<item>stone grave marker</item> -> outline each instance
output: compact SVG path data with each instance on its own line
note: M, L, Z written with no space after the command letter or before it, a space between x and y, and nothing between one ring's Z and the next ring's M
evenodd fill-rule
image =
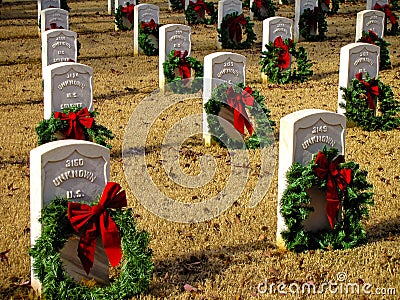
M345 113L345 109L340 107L339 103L344 103L346 102L342 99L343 93L340 88L341 87L347 88L355 77L356 74L362 72L364 78L367 72L370 78L377 78L378 76L380 55L380 48L379 46L366 43L351 43L341 48L340 53L339 81L338 94L338 113Z
M245 79L246 57L239 54L228 52L219 52L215 53L212 53L204 57L204 66L203 89L203 106L208 100L211 97L212 91L216 86L222 83L235 84L241 83L245 84ZM203 137L207 146L211 145L211 136L209 133L209 128L207 119L207 115L203 108L203 133ZM228 130L225 128L228 134Z
M115 10L115 1L113 0L108 0L108 14L113 15L113 14Z
M89 111L93 111L93 69L86 65L68 62L66 63L59 63L47 66L44 69L43 75L44 81L44 118L49 119L54 111L61 111L61 110L72 106L83 107L87 107Z
M218 3L218 18L217 27L219 30L222 21L225 16L229 14L236 12L240 15L242 12L242 2L239 0L220 0ZM217 37L217 45L218 49L222 49L222 46Z
M114 1L114 7L115 13L120 6L121 6L122 9L127 7L128 5L132 5L132 3L135 7L137 4L137 0L112 0L110 1ZM133 24L133 20L129 20L127 16L123 15L122 18L122 22L123 26L128 27L126 28L131 28ZM116 24L115 25L115 30L119 30Z
M40 21L41 11L48 8L61 8L61 4L60 0L39 0L37 1L38 9L38 22Z
M139 28L141 22L149 22L153 19L159 25L159 7L155 5L151 4L140 4L134 7L134 55L136 56L142 52L138 44ZM149 36L151 39L155 48L158 48L158 37L153 36Z
M379 6L389 5L389 1L387 0L367 0L366 7L367 10L373 10L376 4L381 5Z
M302 40L302 38L300 34L299 25L300 18L303 12L307 9L314 10L317 6L318 8L318 0L296 0L295 3L295 9L294 30L294 41L297 42L301 40ZM312 28L310 32L311 35L315 35L317 34Z
M279 36L281 36L283 40L288 39L293 39L293 20L283 17L276 16L272 17L263 20L263 30L262 47L262 51L266 51L266 45L273 41ZM267 83L268 80L266 75L263 73L260 74L264 83Z
M48 30L55 29L64 29L68 30L69 28L69 15L68 11L65 10L60 8L49 8L41 11L41 33L42 33Z
M46 66L57 63L64 62L77 62L77 33L75 32L63 29L55 29L53 30L45 31L42 35L42 73Z
M169 25L164 25L159 28L159 86L162 91L166 83L165 80L163 68L163 63L167 60L169 53L173 50L188 51L188 56L190 56L191 48L191 27L186 25L176 24L167 24Z
M75 202L93 202L103 190L110 177L110 152L108 148L88 141L72 140L64 140L47 143L30 151L30 211L31 225L30 229L31 239L31 244L34 245L37 239L41 234L41 225L38 221L42 209L52 200L56 197L65 197ZM77 255L77 250L79 239L71 237L60 252L64 267L68 274L78 282L81 282L82 278L93 279L102 284L108 284L109 263L102 246L101 239L98 238L93 268L87 276ZM36 290L40 290L40 281L32 274L31 284Z
M327 149L334 148L338 149L338 153L344 155L345 151L346 116L337 113L316 109L308 109L297 111L281 118L280 123L278 180L277 235L277 245L284 248L284 242L281 236L281 232L287 228L280 213L280 202L284 192L287 188L286 173L294 162L297 162L304 165L310 162L313 154L323 149L324 145ZM317 189L312 188L309 192L311 199L311 204L314 208L314 212L310 213L309 217L304 223L305 230L315 232L321 230L330 228L329 222L326 215L326 193Z
M385 13L381 11L375 10L364 10L357 13L356 30L355 42L357 42L362 36L363 31L367 32L371 30L376 33L382 39L384 35Z

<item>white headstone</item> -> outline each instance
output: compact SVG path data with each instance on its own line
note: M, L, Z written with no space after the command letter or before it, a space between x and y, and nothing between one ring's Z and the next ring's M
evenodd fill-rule
M379 4L380 6L389 5L389 1L387 0L367 0L366 9L369 10L373 10L375 5L375 4Z
M294 41L296 42L300 40L301 40L300 34L299 25L300 18L303 12L307 9L314 10L317 6L318 8L318 0L296 0L295 3L295 9L294 30ZM310 32L311 35L314 32Z
M356 30L355 42L357 42L362 36L363 31L367 32L370 30L376 33L382 39L384 35L385 13L381 11L375 10L365 10L357 13Z
M122 8L132 4L136 6L137 2L137 0L111 0L114 1L114 7L115 11L121 6ZM122 19L123 25L128 28L132 28L130 27L134 24L133 23L132 24L124 14L122 17ZM118 30L118 28L116 24L115 25L115 30Z
M93 111L93 69L89 66L77 63L57 63L44 68L43 74L44 82L44 118L49 119L54 111L61 111L61 110L72 106L83 107L87 107L89 111Z
M159 23L159 7L155 5L149 4L140 4L134 7L134 13L134 55L138 55L141 50L138 44L139 29L138 31L138 29L142 21L143 22L149 22L153 19L158 25ZM158 48L158 35L157 37L153 37L152 41L155 47Z
M115 9L115 0L108 0L108 14L112 15L114 13Z
M167 60L169 53L173 50L188 51L188 56L190 56L191 46L191 27L186 25L176 24L169 24L160 27L159 30L159 85L160 89L164 89L165 83L165 79L163 69L163 63Z
M77 62L77 33L75 32L63 29L54 29L47 31L43 32L42 36L42 72L46 66L57 63L62 62Z
M109 179L110 169L110 152L108 148L87 141L71 140L65 140L47 143L30 151L30 204L31 224L30 231L32 246L41 234L41 225L38 221L42 210L54 197L65 197L76 202L93 202L102 192ZM84 278L93 278L99 283L108 284L108 262L102 247L97 247L95 256L94 265L87 277L76 254L77 243L70 239L60 253L65 264L65 269L72 278L79 282ZM40 281L32 274L32 285L36 290L40 290Z
M228 52L216 52L208 55L204 57L204 65L203 88L203 106L209 99L211 97L212 91L218 84L225 82L229 84L236 84L241 83L245 84L246 57L239 54ZM209 133L209 128L206 114L203 108L203 136L207 145L211 144L211 137Z
M380 48L379 46L366 43L351 43L341 48L340 53L339 83L338 92L338 113L345 113L345 109L340 107L339 103L345 103L342 97L343 95L343 91L341 91L340 87L348 88L351 82L355 77L356 74L362 72L364 78L367 73L370 78L377 78L378 76L380 55Z
M37 1L38 9L38 22L40 19L40 14L42 10L49 8L59 8L61 7L61 3L60 0L39 0Z
M288 39L293 39L293 20L283 17L276 16L272 17L263 20L263 30L262 47L262 51L266 51L265 45L270 42L274 42L275 38L281 36L283 40Z
M262 47L262 51L266 51L266 45L271 42L273 43L278 36L281 36L283 40L289 39L293 39L293 21L290 19L284 17L280 17L276 16L277 17L271 17L263 20L263 32ZM264 83L266 83L268 80L267 76L263 73L260 74Z
M287 187L286 174L289 169L294 162L304 165L310 162L313 154L323 149L324 145L327 149L334 148L338 149L338 153L344 155L345 151L346 118L343 115L323 110L315 109L307 109L292 113L280 119L279 154L278 181L277 234L277 244L283 248L285 246L280 233L287 228L280 213L280 201ZM309 194L311 198L311 204L314 208L314 212L310 213L309 217L304 223L305 230L310 231L317 231L330 228L328 220L326 216L326 209L325 192L317 190L311 190Z
M55 29L64 29L68 30L69 28L69 17L68 19L69 14L66 10L58 8L49 8L41 11L41 33L42 33L48 30Z

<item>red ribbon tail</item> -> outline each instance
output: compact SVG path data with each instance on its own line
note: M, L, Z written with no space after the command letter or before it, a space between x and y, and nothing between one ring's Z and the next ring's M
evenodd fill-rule
M329 223L331 228L333 229L334 227L335 220L340 207L340 203L339 200L335 200L327 199L326 206L326 212Z
M91 236L90 233L86 232L80 239L78 249L78 256L87 275L88 274L89 274L91 268L92 268L94 261L94 257L96 245L96 238L95 236Z
M234 126L240 133L244 135L245 134L244 131L245 120L241 112L236 109L234 109Z
M103 213L102 217L104 221L100 221L100 224L104 224L104 228L102 227L101 231L103 246L110 263L113 267L118 265L122 257L121 240L118 228L115 223L109 215L104 215Z

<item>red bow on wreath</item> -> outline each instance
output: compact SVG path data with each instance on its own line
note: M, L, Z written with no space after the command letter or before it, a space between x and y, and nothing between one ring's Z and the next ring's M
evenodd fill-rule
M200 18L204 18L205 16L205 12L207 12L207 14L210 14L210 10L204 1L205 0L198 0L196 3L191 1L190 0L189 5L193 6L194 11L197 12L197 13Z
M133 23L134 19L134 4L129 4L128 2L127 6L121 8L121 12L125 14L127 17L129 22L132 23Z
M280 48L279 55L277 59L277 64L279 69L283 70L288 68L290 65L290 57L289 48L292 44L293 42L290 38L289 41L289 45L286 45L281 36L278 36L274 41L274 47L276 48Z
M378 40L378 36L374 31L370 30L368 30L368 37L367 35L363 35L361 38L361 42L373 44Z
M99 204L91 207L88 204L68 202L68 218L75 231L82 234L79 242L78 249L78 256L86 273L89 274L90 270L93 265L96 245L96 238L101 234L103 246L107 256L112 266L117 266L122 258L121 240L118 228L108 213L106 208L121 208L127 206L126 194L125 191L121 191L121 186L114 182L108 182L103 191Z
M82 127L91 128L93 124L94 120L90 115L86 107L79 111L75 113L76 112L70 112L67 114L60 112L54 112L54 118L69 122L69 126L65 133L66 138L76 139L81 140L85 139L84 133Z
M227 21L227 25L229 34L229 38L233 41L235 41L238 43L240 43L242 39L242 26L246 26L247 22L243 14L241 14L238 16L229 18Z
M330 2L330 0L323 0L323 3L327 5L329 8Z
M328 220L332 229L334 226L334 221L336 217L338 211L340 207L340 203L337 189L339 188L342 192L351 181L351 169L337 169L340 163L344 162L344 158L341 154L335 159L331 162L329 162L326 156L323 152L319 151L316 157L315 162L317 165L315 172L319 179L326 179L327 183L327 189L326 198L327 202L326 211Z
M250 95L253 93L252 89L249 87L244 88L244 90L240 93L235 92L231 85L226 91L227 99L227 103L230 107L234 109L234 126L240 133L244 135L244 126L246 126L248 132L251 136L253 133L253 128L250 122L249 123L249 118L247 114L245 109L245 105L253 106L254 102L254 97Z
M157 29L158 25L152 18L149 22L141 22L141 29L144 30L148 28L149 28L149 30L153 31Z
M262 0L254 0L254 2L259 10L260 8L261 10L262 4Z
M191 70L190 66L186 61L185 59L188 54L188 51L186 50L183 52L179 50L175 50L174 53L174 57L178 57L180 60L178 64L178 68L181 79L187 79L191 77Z
M46 31L52 29L65 29L61 26L56 26L58 25L54 22L50 23L50 28L47 28L45 29Z
M379 96L379 86L375 80L371 80L371 82L367 82L362 79L362 73L360 72L355 75L355 78L361 82L366 90L366 94L367 98L368 108L374 110L376 106L373 100L373 96Z
M386 16L387 17L388 17L390 21L393 25L397 24L397 21L395 15L391 12L390 7L388 4L386 4L382 6L377 3L376 3L374 7L375 10L379 10L384 12Z

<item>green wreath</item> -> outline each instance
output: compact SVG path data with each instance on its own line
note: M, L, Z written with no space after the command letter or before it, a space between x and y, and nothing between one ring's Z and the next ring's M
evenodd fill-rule
M193 57L187 56L187 52L182 53L179 51L175 51L173 50L169 53L167 61L163 62L163 69L165 78L167 82L174 92L179 93L194 93L198 91L202 88L203 80L202 78L203 74L203 67L202 63ZM183 78L180 76L176 76L175 71L181 67L183 63L187 67L189 72L194 71L194 78Z
M328 30L328 26L325 17L325 13L319 7L315 7L314 10L308 8L304 10L300 17L299 24L299 31L301 36L307 41L321 41L325 39L325 34ZM310 33L312 25L309 21L315 22L318 30L318 35L311 35Z
M400 8L398 1L399 0L391 0L390 2L392 9L393 10L394 10L398 11Z
M207 117L210 133L215 141L222 147L237 149L244 146L241 142L230 138L226 133L216 117L219 113L222 107L230 108L227 102L228 97L227 92L230 87L237 93L251 94L254 99L254 105L250 106L246 105L246 107L256 122L256 128L253 134L245 138L245 146L249 149L255 149L273 144L273 139L269 135L274 132L272 126L275 126L275 122L270 119L270 110L266 108L264 102L265 98L256 90L251 91L251 89L247 87L245 88L243 84L237 84L232 86L226 83L219 85L213 89L210 99L205 103L204 107Z
M298 163L294 163L286 174L287 186L280 201L280 212L287 227L281 234L287 249L296 252L302 252L306 250L317 249L346 249L351 248L366 242L366 236L365 229L361 222L363 218L368 217L369 211L368 206L373 205L372 192L373 186L367 182L367 171L359 169L359 165L353 162L343 162L338 164L335 169L339 173L343 170L351 170L351 181L342 189L338 188L338 184L334 184L338 197L342 211L333 229L316 232L308 232L304 230L303 221L307 219L309 214L313 209L310 205L311 198L306 192L313 187L326 191L328 184L328 177L320 179L317 174L316 169L318 166L315 160L318 155L314 155L313 160L307 165L303 166ZM320 153L324 154L329 164L333 162L339 151L333 147L327 151L325 147Z
M184 9L184 0L169 0L169 2L171 9L175 11L179 11Z
M376 45L380 47L380 57L379 70L383 70L390 69L392 65L391 66L390 54L388 48L389 45L390 47L390 43L386 42L383 38L378 37L376 33L370 30L368 30L368 32L363 31L362 33L362 37L357 41L360 42L368 43Z
M391 3L391 8L390 10L389 4L381 6L377 3L376 3L374 7L372 9L378 10L384 12L385 14L385 19L384 34L390 36L396 36L400 34L398 18L396 14L392 11L394 8L393 3ZM388 23L392 23L390 30L389 30L387 25ZM398 6L397 2L394 5Z
M73 300L90 299L129 299L136 295L146 292L150 283L154 267L151 261L152 252L148 247L149 239L147 231L136 231L132 209L106 209L118 227L121 238L121 243L123 254L123 264L120 276L107 287L89 287L74 281L65 271L59 253L68 239L75 233L67 216L68 199L63 198L54 198L42 211L40 221L42 225L42 234L31 249L29 253L33 259L33 269L34 273L42 284L42 292L46 299L69 299Z
M53 112L52 116L48 119L42 120L36 128L36 132L38 136L38 145L40 145L53 141L57 140L57 134L65 134L70 128L70 121L66 119L70 113L76 114L80 112L84 111L85 115L84 118L92 118L93 120L90 128L82 125L77 125L77 127L80 127L83 134L84 140L92 140L96 143L104 146L111 149L111 145L106 142L107 139L113 139L113 134L110 130L103 126L96 123L94 119L97 114L98 116L98 111L88 112L86 108L76 107L74 106L69 108L64 108L61 113ZM76 136L70 136L73 138L77 138ZM70 138L67 134L65 137ZM73 134L73 131L70 132Z
M207 2L200 0L199 0L195 3L189 0L189 5L188 5L186 10L185 11L185 17L189 25L192 24L209 24L207 25L215 24L217 21L218 15L216 10L215 9L215 4L212 2ZM196 11L196 5L200 8L200 13L204 14L204 17L199 16L199 12ZM206 13L211 17L207 18L205 16ZM203 5L202 9L199 5Z
M247 49L252 47L253 43L256 39L256 35L253 30L254 23L250 22L250 18L246 17L242 14L239 15L238 12L233 12L232 14L228 14L223 18L219 28L218 29L218 39L221 44L223 48L230 49ZM246 41L240 42L243 30L246 36ZM234 32L234 37L230 36L230 32ZM239 41L237 40L238 36L241 37Z
M291 61L290 68L286 69L282 69L279 64L280 56L282 53L282 48L277 46L275 42L270 42L265 45L266 51L262 52L260 63L262 72L267 76L269 82L283 84L294 82L303 82L307 80L312 76L313 72L310 68L312 64L308 59L306 49L300 46L296 51L296 44L290 39L286 39L284 43L288 49L288 51L292 58L295 58L297 67Z
M394 99L394 95L391 87L384 84L378 79L370 78L367 76L366 80L361 80L354 78L351 83L349 88L342 87L344 103L338 104L347 111L345 113L347 119L356 123L356 125L361 127L367 131L374 131L378 130L387 131L400 127L400 103ZM370 109L369 100L370 99L378 104L375 104L381 114L376 116L375 109ZM373 95L370 89L377 86L379 95Z
M155 47L155 46L149 36L152 35L158 38L159 34L159 29L160 25L155 23L153 19L152 20L148 23L142 22L139 24L138 31L138 45L145 55L149 56L153 56L158 55L159 51L159 49ZM147 26L144 24L149 24L154 26ZM150 24L153 23L151 21L155 24Z
M253 12L254 16L257 20L262 21L267 18L272 17L276 16L275 15L276 8L274 4L271 0L255 0L252 5L251 10ZM263 13L262 9L266 10Z
M123 24L123 17L127 15L127 14L122 11L127 7L122 7L122 5L121 5L117 7L114 13L114 21L117 26L118 29L122 31L127 31L133 29L134 23L132 19L131 26L128 27ZM127 3L128 6L134 5L135 4L131 4Z

